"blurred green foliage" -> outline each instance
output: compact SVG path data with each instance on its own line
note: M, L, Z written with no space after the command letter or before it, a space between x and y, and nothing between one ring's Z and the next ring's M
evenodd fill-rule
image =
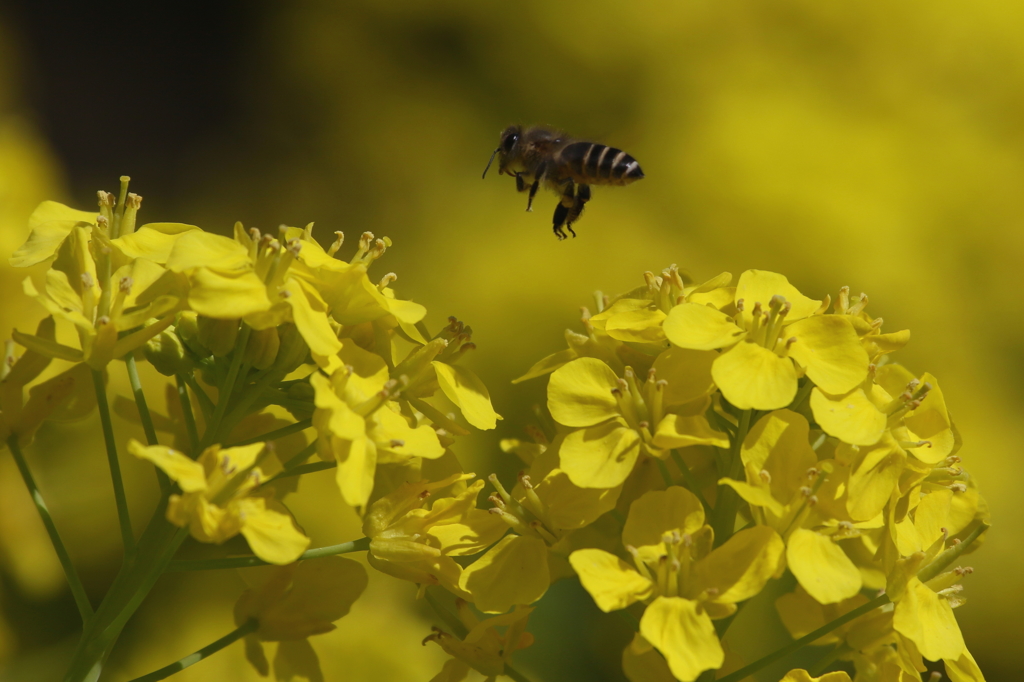
M172 194L136 176L146 220L181 220L226 233L235 219L263 228L314 221L323 244L341 229L352 239L366 229L396 242L377 269L397 271L399 294L471 323L478 348L474 361L505 421L459 453L466 469L512 476L518 465L498 451L498 438L521 435L544 383L510 384L537 359L562 347L561 335L598 288L615 294L640 285L642 272L678 263L699 278L756 267L784 273L808 296L835 295L842 284L871 295L870 313L886 318L886 329L910 328L914 335L900 361L938 375L966 445L964 452L996 519L958 615L968 644L990 680L1018 678L1024 586L1016 568L1024 556L1013 529L1024 522L1024 506L1012 488L1021 477L1024 395L1024 277L1024 6L988 0L965 5L944 0L897 3L742 2L393 2L310 0L264 6L243 42L234 80L224 83L241 112L222 135L170 162L181 172ZM574 135L624 148L640 161L647 178L625 189L596 188L575 239L558 244L550 232L551 194L540 197L532 214L508 177L479 177L502 128L512 122L553 124ZM376 581L337 632L316 642L330 679L426 679L440 658L416 644L430 624L408 588ZM19 97L17 54L0 37L0 242L3 260L24 236L23 222L36 201L51 197L90 207L93 187L66 191L45 144ZM240 581L221 574L174 578L140 614L117 662L126 676L142 674L225 633ZM539 642L519 658L537 680L596 680L616 666L627 628L597 611L575 584L555 586L530 622ZM68 459L99 467L100 453L62 453L91 423L44 433L46 455L36 448L41 481L67 502L54 509L90 582L99 590L120 559L103 538L117 537L107 491L77 495ZM44 645L74 632L73 607L54 584L32 587L23 577L52 569L41 551L38 570L12 568L12 543L3 541L3 605L15 634L0 635L0 655L32 671ZM357 531L352 513L336 511L329 482L304 483L315 544L351 539ZM32 326L41 312L9 293L21 278L2 265L0 333ZM181 679L251 679L237 650L182 673ZM6 461L0 461L0 507L18 493Z

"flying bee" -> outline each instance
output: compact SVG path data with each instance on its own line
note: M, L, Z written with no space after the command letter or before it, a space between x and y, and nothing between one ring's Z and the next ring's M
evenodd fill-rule
M638 162L624 151L598 143L576 140L556 130L541 125L524 129L518 125L511 125L501 133L499 145L492 154L483 174L484 178L495 157L499 157L499 173L515 176L517 192L529 191L527 211L532 211L532 202L541 183L557 193L560 199L553 216L553 230L559 241L566 238L564 229L577 236L571 225L579 218L591 195L590 185L625 185L644 177Z

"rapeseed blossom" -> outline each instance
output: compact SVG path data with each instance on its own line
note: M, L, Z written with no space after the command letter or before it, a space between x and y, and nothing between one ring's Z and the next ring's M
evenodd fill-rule
M451 656L433 682L457 682L473 672L522 680L510 657L533 642L527 618L556 581L576 576L602 612L623 611L637 630L622 649L622 668L630 682L694 681L705 676L736 682L767 664L753 660L729 627L743 604L768 590L794 644L831 648L820 671L789 670L783 682L916 680L935 661L957 682L984 680L954 617L972 568L958 563L988 526L987 505L961 464L961 440L938 378L900 366L892 357L911 340L909 331L888 332L867 312L868 296L806 297L782 275L755 269L694 284L674 265L620 297L595 296L596 310L582 312L583 333L566 331L567 348L541 359L516 381L546 378L546 399L528 440L504 439L500 447L523 460L513 484L464 472L457 457L459 437L496 427L501 418L479 376L470 367L472 328L454 317L432 334L425 306L397 296L394 272L372 280L369 273L393 243L365 231L348 261L341 258L342 233L325 250L307 225L266 232L236 224L230 238L177 222L136 225L142 198L127 192L127 177L118 196L101 192L93 213L46 201L31 217L29 239L10 259L16 267L46 266L22 285L48 315L32 334L15 332L0 373L0 436L17 463L66 574L85 626L67 680L96 679L125 623L163 571L240 567L254 584L235 604L236 631L167 669L187 666L244 636L247 658L263 676L271 670L262 642L279 642L273 666L277 679L323 677L309 636L330 631L367 586L363 564L333 555L366 550L369 567L415 585L408 598L425 598L446 625L427 637ZM97 610L86 593L21 452L44 421L82 417L96 406L100 414L124 547L125 566ZM348 514L359 514L364 537L314 549L302 526L281 500L299 490L299 476L330 469ZM136 539L119 470L118 448L156 466L160 488L156 514ZM134 394L113 397L114 409L143 427L146 443L117 434L110 419L107 377L123 363ZM252 554L178 560L175 552L185 537L220 545L240 535ZM166 378L167 417L148 407L136 364L147 361ZM454 617L438 598L447 592L456 602Z

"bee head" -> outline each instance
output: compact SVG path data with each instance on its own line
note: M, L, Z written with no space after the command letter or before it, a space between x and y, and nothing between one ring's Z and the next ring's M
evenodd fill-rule
M496 155L501 154L499 162L499 172L503 172L506 166L508 157L511 155L518 141L522 131L521 125L511 125L501 133L499 145L492 154L483 174L484 178L488 170Z

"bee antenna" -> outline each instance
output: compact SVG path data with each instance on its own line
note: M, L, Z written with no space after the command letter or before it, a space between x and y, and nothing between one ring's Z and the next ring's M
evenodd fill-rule
M485 179L487 173L490 167L493 162L493 160L497 154L501 150L501 146L499 145L492 154L482 176L482 179Z

